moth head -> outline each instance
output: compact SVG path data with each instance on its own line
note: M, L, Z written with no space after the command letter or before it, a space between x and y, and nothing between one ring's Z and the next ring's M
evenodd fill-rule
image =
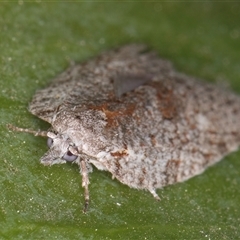
M40 160L42 164L47 165L51 165L60 163L64 163L67 161L71 162L75 161L78 157L78 154L77 149L73 143L71 141L66 135L57 134L51 133L53 132L48 132L47 136L48 136L47 144L49 148L49 149Z

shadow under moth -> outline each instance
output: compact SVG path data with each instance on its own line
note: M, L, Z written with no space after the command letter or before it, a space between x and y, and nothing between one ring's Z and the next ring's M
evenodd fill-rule
M184 181L202 172L209 166L220 160L227 154L238 149L240 142L240 98L229 91L175 71L170 62L159 58L156 53L147 51L144 46L132 44L105 53L84 63L71 66L64 72L55 78L47 88L37 91L28 107L30 112L45 121L51 124L51 129L47 132L43 131L39 132L10 126L13 130L29 132L41 136L47 136L49 149L40 160L43 165L50 165L72 161L79 165L82 178L82 185L85 190L85 202L84 211L86 211L89 203L89 174L92 170L92 164L98 169L108 171L122 183L134 188L148 190L155 198L159 199L155 189L178 182Z

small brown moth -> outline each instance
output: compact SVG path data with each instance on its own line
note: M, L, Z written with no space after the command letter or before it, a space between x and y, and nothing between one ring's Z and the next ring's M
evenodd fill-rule
M80 167L80 172L82 176L82 185L85 190L85 212L89 203L89 193L88 189L89 181L88 174L92 171L91 164L95 165L98 169L111 172L113 177L133 188L146 189L152 193L155 198L159 199L155 189L171 184L183 181L203 172L207 167L222 159L225 155L238 149L240 142L240 98L234 94L228 91L177 72L168 61L158 58L154 52L146 52L143 45L128 45L118 49L103 53L98 57L81 64L72 66L53 80L50 86L45 89L37 91L29 107L29 112L50 123L52 127L48 132L38 132L17 128L13 129L48 137L49 150L41 159L41 164L50 165L74 160Z

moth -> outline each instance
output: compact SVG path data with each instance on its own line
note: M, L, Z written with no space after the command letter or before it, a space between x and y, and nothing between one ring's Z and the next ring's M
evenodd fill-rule
M47 88L37 91L28 107L30 112L45 121L51 124L51 128L48 132L11 127L15 130L28 132L42 136L47 136L49 149L40 160L42 164L47 165L69 162L74 162L79 165L82 178L82 186L85 190L85 202L84 211L86 211L89 204L89 174L92 170L92 165L101 170L109 171L113 177L132 188L148 190L155 198L159 200L156 190L165 186L186 180L203 172L206 168L222 159L226 155L238 149L240 142L240 97L229 91L183 74L175 70L169 61L159 58L155 52L147 50L145 46L132 44L113 50L105 52L99 56L83 63L74 65L55 78Z

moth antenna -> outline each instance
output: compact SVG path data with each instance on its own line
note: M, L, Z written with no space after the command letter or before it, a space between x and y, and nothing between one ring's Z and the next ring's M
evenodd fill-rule
M82 179L82 186L84 189L84 194L85 202L84 206L83 213L86 213L88 209L89 203L89 191L88 186L90 182L89 183L88 171L86 163L84 159L80 159L80 164Z
M10 130L20 132L24 132L32 134L36 136L48 137L47 136L47 131L42 131L38 130L38 131L33 130L24 128L20 128L15 126L11 124L7 124L7 128Z

